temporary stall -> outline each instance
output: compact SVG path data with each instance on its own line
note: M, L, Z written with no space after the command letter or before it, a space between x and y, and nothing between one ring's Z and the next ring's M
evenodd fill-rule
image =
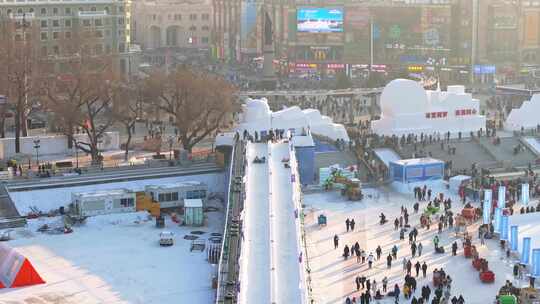
M188 226L203 226L204 222L203 203L202 199L184 199L184 224Z
M81 216L91 216L115 213L136 212L136 192L126 189L118 189L116 190L110 190L91 192L86 192L72 193L72 207L71 211L75 214Z
M444 162L433 158L419 158L417 159L405 159L390 162L390 176L392 182L409 183L421 182L431 180L439 180L443 178L444 174Z
M193 181L185 182L161 185L152 185L146 186L145 191L152 199L160 204L161 208L176 208L184 206L184 199L200 199L204 201L206 200L208 188L207 185L201 182Z
M5 244L0 243L0 288L10 288L27 286L46 283L41 277L28 259L24 256Z

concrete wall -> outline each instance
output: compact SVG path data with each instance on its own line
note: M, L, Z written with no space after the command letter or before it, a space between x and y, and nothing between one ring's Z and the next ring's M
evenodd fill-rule
M36 149L34 149L34 140L39 139L40 141L39 155L52 155L67 154L71 152L68 148L67 137L63 135L52 135L50 136L39 136L21 137L20 144L21 142L21 153L25 154L34 155L36 154ZM118 150L120 146L119 132L107 132L103 138L101 144L99 144L99 148L104 151L111 150ZM15 155L15 138L4 138L0 140L0 159L7 159ZM78 141L87 142L89 138L84 134L77 134L74 138Z

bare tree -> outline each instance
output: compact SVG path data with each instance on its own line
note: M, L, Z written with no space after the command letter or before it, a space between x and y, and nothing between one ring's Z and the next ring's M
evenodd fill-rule
M114 85L117 79L112 70L110 56L101 54L90 47L92 39L87 32L81 33L76 30L71 38L62 40L60 52L55 56L54 60L61 63L64 68L55 70L44 86L42 91L46 97L48 108L56 114L61 128L64 133L68 138L68 144L70 148L74 142L77 148L91 155L93 163L100 162L99 144L106 131L112 124L114 119L110 111L114 94L116 93ZM79 128L88 136L86 141L74 141L75 128Z
M121 124L126 129L127 139L124 145L124 160L127 161L129 154L129 150L136 122L141 111L143 96L142 81L136 81L132 83L119 83L114 90L113 99L113 109L112 113L115 120Z
M37 26L26 15L18 16L11 15L0 20L0 64L3 76L0 80L2 87L5 91L14 112L15 142L15 152L20 154L20 136L27 136L27 128L26 119L32 107L33 94L37 82L40 64L36 48L38 36ZM5 117L1 117L3 130L3 122Z
M178 137L184 149L191 152L195 145L211 134L227 124L229 116L233 108L233 104L235 88L221 77L192 70L186 67L180 67L168 75L159 71L152 74L147 80L145 88L150 99L158 108L172 117L178 133Z

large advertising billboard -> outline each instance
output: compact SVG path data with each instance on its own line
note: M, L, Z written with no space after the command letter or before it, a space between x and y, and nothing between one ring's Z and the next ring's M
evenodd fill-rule
M297 11L297 32L322 33L343 32L343 8L299 8Z

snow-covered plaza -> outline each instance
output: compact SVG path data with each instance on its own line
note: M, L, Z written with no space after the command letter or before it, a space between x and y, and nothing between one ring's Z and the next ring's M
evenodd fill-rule
M0 304L31 303L47 304L52 303L72 304L93 303L141 303L210 303L214 301L215 291L211 285L212 277L216 272L215 266L208 263L206 252L190 251L191 241L182 238L195 230L206 232L198 237L207 240L211 233L222 232L223 214L218 212L208 212L208 225L204 227L181 227L174 223L167 216L165 228L174 233L175 245L168 247L159 247L159 233L164 230L157 229L154 219L149 220L145 212L133 213L104 215L89 218L84 226L74 227L74 232L69 234L50 235L35 231L42 225L57 222L60 218L43 218L31 220L26 228L12 231L13 240L8 244L29 259L46 283L27 287L0 289Z
M316 303L345 303L346 297L356 297L357 303L361 303L359 297L364 290L356 291L355 276L363 276L377 283L377 289L382 289L382 279L388 277L388 293L392 290L396 282L402 290L405 274L402 262L403 258L411 259L411 252L407 232L403 241L399 239L399 230L394 230L394 220L400 217L401 206L408 209L410 216L409 223L419 231L417 242L421 242L423 246L422 255L411 260L413 267L412 274L417 280L417 290L413 295L419 298L421 287L427 284L434 290L432 279L433 270L443 268L452 279L451 296L463 295L466 304L492 304L500 287L508 280L522 286L529 284L527 280L515 282L512 273L512 268L516 260L506 260L506 253L500 249L498 239L486 240L485 245L480 245L478 234L479 221L467 228L473 239L473 244L477 246L479 255L488 260L490 269L495 273L495 282L487 284L480 282L479 273L471 264L471 260L464 257L461 237L457 237L453 229L445 228L439 236L441 245L447 251L442 254L435 254L433 240L438 231L437 224L431 225L431 229L420 228L420 215L427 205L426 201L420 202L419 213L413 213L413 205L416 200L412 194L399 194L385 188L377 189L362 189L365 196L363 200L354 202L348 200L335 191L313 193L304 195L306 219L307 249L314 298ZM344 260L343 251L344 245L353 246L355 242L359 243L361 250L365 250L368 256L371 252L376 257L376 247L381 245L382 253L380 260L375 259L372 269L368 269L368 263L357 263L355 255ZM441 192L452 198L452 211L456 214L460 212L463 206L457 195L451 195L444 189L438 191L434 189L435 194ZM418 261L428 265L426 278L422 278L422 270L417 278L415 275L414 264ZM391 269L387 268L387 257L395 243L398 247L397 260L392 261ZM354 231L346 232L346 218L356 220ZM326 215L328 220L327 226L319 226L317 220L320 214ZM369 303L394 303L394 298L385 297L380 300L373 300ZM451 245L456 240L459 246L456 256L452 256ZM381 213L385 214L388 220L386 224L380 226L379 217ZM339 236L339 246L335 250L333 244L334 234ZM410 299L406 300L401 292L399 303L411 303Z

